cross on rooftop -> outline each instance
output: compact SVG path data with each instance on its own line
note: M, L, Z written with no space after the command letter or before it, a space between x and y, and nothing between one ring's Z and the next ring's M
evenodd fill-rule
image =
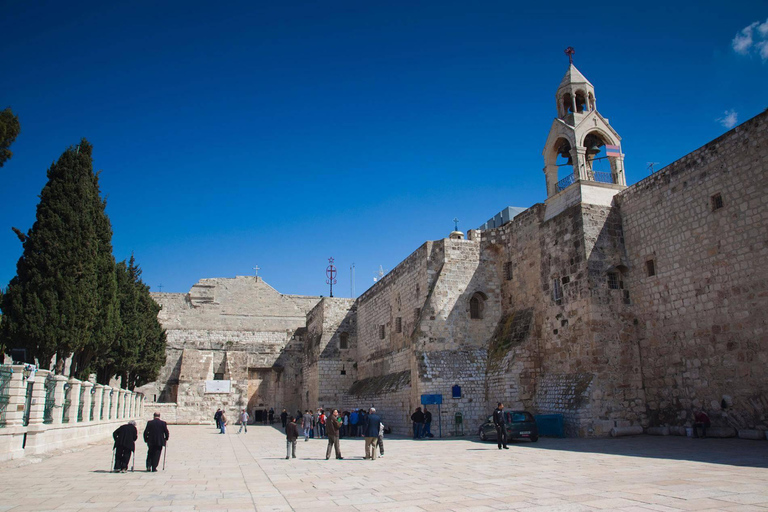
M569 60L569 62L572 66L573 62L573 56L575 52L574 48L569 46L565 49L564 53L568 56Z
M261 268L257 265L258 266L253 267L253 269L255 273L255 274L253 275L258 276L258 272L260 269Z
M454 218L453 220L455 224L455 228L454 231L458 231L458 218Z

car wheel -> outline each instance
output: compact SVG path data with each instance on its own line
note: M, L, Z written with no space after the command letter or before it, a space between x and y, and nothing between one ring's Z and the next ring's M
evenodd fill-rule
M531 442L537 442L539 438L538 435L535 435L530 437Z
M482 428L480 429L479 430L479 436L481 441L486 441L487 439L485 433Z

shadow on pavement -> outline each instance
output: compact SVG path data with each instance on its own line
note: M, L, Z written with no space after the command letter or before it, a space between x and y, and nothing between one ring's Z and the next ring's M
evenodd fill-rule
M675 436L654 436L643 435L630 437L589 439L577 438L541 438L535 443L517 440L508 444L514 449L529 449L563 451L632 457L676 460L749 467L768 468L768 444L764 441L755 441L735 438L721 439L710 438L704 439L697 439ZM476 438L467 439L474 444L483 444L494 445L495 441L483 442Z

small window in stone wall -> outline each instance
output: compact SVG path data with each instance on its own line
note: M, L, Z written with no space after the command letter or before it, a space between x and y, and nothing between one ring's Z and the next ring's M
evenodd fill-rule
M421 314L421 308L415 308L414 313L414 320L418 320Z
M553 301L557 304L562 304L562 286L559 278L554 278L553 281L552 297Z
M212 380L224 380L224 373L216 373L214 375L214 379Z
M619 280L618 273L616 272L609 272L607 273L608 285L610 289L619 289Z
M340 334L339 341L339 348L342 349L348 349L348 341L349 335L347 332L343 332Z
M723 208L724 204L723 202L722 195L718 193L712 196L711 197L711 208L713 212L722 208Z
M397 317L395 320L396 331L397 333L401 333L402 331L402 319L401 317Z
M385 324L384 326L383 324L379 326L379 338L381 339L385 339Z
M648 277L651 277L656 275L655 262L655 260L651 259L650 259L646 261L646 272Z
M415 298L418 300L420 296L420 285L417 284L415 290Z
M470 319L483 319L484 297L478 292L473 295L470 299Z
M513 279L513 262L509 261L511 262L506 262L504 265L504 271L505 277L508 281Z

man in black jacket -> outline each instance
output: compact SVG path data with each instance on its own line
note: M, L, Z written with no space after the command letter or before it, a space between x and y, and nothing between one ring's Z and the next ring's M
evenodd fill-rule
M147 471L156 472L162 450L169 438L169 434L166 422L160 420L160 413L155 412L152 420L148 422L143 435L144 441L147 443L148 449L146 464Z
M417 407L415 411L411 416L411 419L413 423L413 438L417 439L421 438L422 430L425 418L424 414L421 409L421 407Z
M504 407L503 403L499 402L496 409L493 413L493 419L497 434L498 449L502 450L502 444L504 449L508 449L507 444L506 426L505 424L503 412Z
M114 472L127 472L128 465L132 454L135 449L135 445L138 435L135 421L131 420L126 424L121 426L113 432L115 455L115 459Z

